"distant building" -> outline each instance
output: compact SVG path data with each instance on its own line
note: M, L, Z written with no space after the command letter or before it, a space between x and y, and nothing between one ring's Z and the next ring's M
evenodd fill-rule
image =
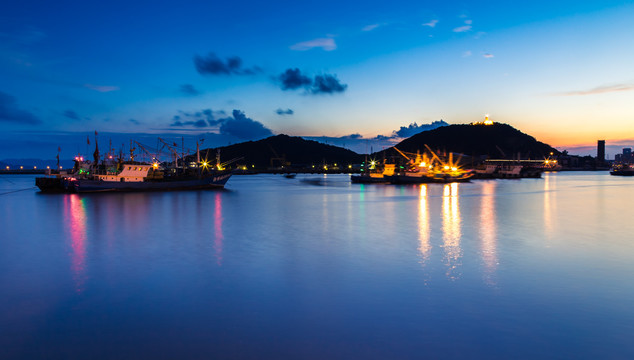
M605 140L598 140L597 149L597 166L602 166L605 162Z
M616 154L615 157L615 162L618 163L629 164L633 164L634 162L634 155L631 148L623 148L623 153L621 154Z

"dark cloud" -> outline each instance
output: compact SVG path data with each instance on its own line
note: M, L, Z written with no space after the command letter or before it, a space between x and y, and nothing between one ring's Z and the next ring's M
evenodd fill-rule
M312 84L312 80L307 76L303 75L299 69L295 68L296 69L288 69L277 77L281 85L282 90L293 90L304 87L308 87Z
M222 111L213 111L209 108L204 110L191 113L189 112L179 111L179 115L175 115L172 119L171 127L178 127L187 131L215 126L220 135L224 135L239 140L251 140L260 139L272 135L272 131L259 122L247 117L244 113L238 110L233 110L232 115L228 116Z
M191 96L195 96L200 94L201 92L194 87L193 85L189 84L184 84L180 86L180 90L183 94Z
M3 92L0 92L0 122L19 123L33 125L40 124L41 120L31 113L24 110L19 109L16 102L15 97L12 96Z
M335 75L325 74L316 76L312 79L297 68L293 69L289 68L283 73L278 76L276 80L280 85L282 90L294 90L302 88L312 94L331 94L344 92L347 88L347 85L340 82Z
M364 153L371 153L378 150L392 146L399 141L394 138L380 135L373 138L365 138L359 134L344 135L346 136L334 137L323 136L315 137L308 137L304 136L303 138L341 147L354 151L361 154Z
M218 57L214 53L210 53L205 57L197 55L194 58L194 62L196 69L200 74L207 75L253 75L262 72L262 69L256 66L249 68L243 67L241 58L237 56L229 57L224 61Z
M380 140L386 140L394 138L392 137L391 137L383 135L378 135L373 139Z
M434 129L443 126L450 125L442 120L438 120L428 124L417 125L416 123L411 124L407 127L403 126L398 130L393 131L390 136L380 135L370 138L364 138L361 134L355 133L338 137L330 137L326 136L314 137L304 137L304 138L317 141L328 144L339 146L350 149L359 153L371 153L380 149L390 147L394 145L405 137L409 137L420 132Z
M326 93L328 94L344 92L348 86L345 84L341 84L339 80L333 75L325 74L315 76L311 92L317 94L322 93Z
M140 122L138 120L134 119L130 118L132 119L129 119L129 123L130 122L135 125L140 125Z
M172 124L169 126L176 127L180 127L191 126L199 128L205 127L216 126L220 123L220 119L216 118L219 116L225 116L225 111L214 111L210 109L205 109L194 113L189 112L179 111L179 115L174 115L172 119Z
M277 114L280 115L293 115L294 113L295 112L291 109L289 109L283 110L285 109L278 108L276 111Z
M78 114L75 111L71 110L67 110L63 112L63 115L68 118L74 120L80 120L80 118Z
M183 121L177 121L173 122L170 126L176 127L180 127L191 126L199 128L208 127L208 123L204 120L199 120L195 121L187 121L181 122Z
M209 126L207 122L204 120L197 120L199 121L195 121L193 125L200 128Z
M393 131L392 137L397 137L406 138L414 135L424 131L436 129L436 128L449 125L449 124L445 122L441 119L442 120L432 122L431 124L421 124L420 126L415 123L411 124L407 127L401 126L399 130Z
M221 124L219 129L221 135L227 135L235 137L239 139L248 140L258 139L273 135L272 131L259 122L247 117L244 113L238 110L233 110L232 117L225 118L220 120Z

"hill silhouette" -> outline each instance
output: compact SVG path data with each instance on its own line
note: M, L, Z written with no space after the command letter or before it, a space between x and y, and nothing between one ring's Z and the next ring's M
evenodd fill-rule
M258 168L278 167L282 165L294 167L308 167L312 165L331 164L337 163L343 166L350 164L359 164L364 157L352 151L339 147L325 144L314 141L282 134L257 141L252 141L216 148L200 150L201 156L208 156L210 160L215 157L216 150L220 148L221 161L242 157L239 164L254 165Z
M446 152L459 153L476 158L515 159L519 158L524 159L542 159L552 153L556 155L560 152L547 144L538 141L533 137L522 132L507 124L497 123L491 125L451 125L419 133L408 138L395 145L399 150L407 152L426 151L425 143L433 150L441 153ZM394 151L390 148L385 150L391 155ZM378 156L383 156L383 151L377 153Z

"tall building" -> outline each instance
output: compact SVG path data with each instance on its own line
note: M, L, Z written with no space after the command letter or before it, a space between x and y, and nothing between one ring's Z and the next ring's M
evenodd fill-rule
M602 165L604 164L605 160L605 140L598 140L597 151L597 165L601 166Z

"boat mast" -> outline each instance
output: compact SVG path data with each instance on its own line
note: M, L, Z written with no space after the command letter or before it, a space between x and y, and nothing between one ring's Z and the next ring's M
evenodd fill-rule
M200 162L200 154L199 143L197 139L196 143L196 147L197 159L197 164L201 163Z

